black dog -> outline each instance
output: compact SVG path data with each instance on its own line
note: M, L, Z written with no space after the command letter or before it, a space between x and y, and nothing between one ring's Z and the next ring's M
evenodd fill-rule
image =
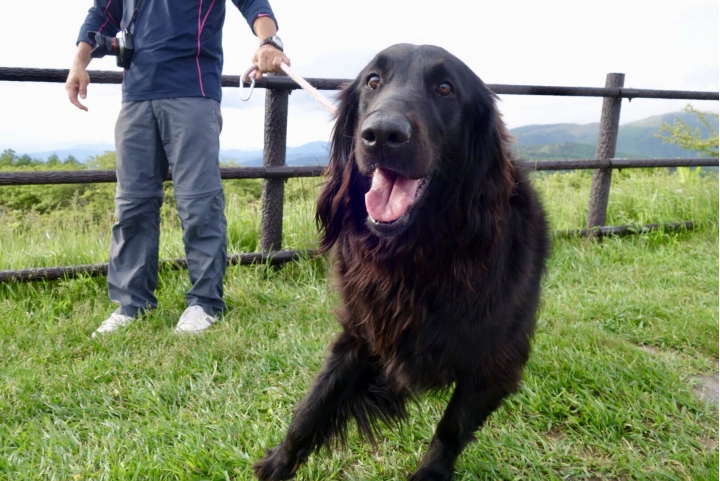
M317 204L317 220L322 231L321 250L328 251L334 246L334 270L343 303L337 314L343 330L331 346L327 362L304 400L298 405L284 440L253 467L256 476L262 480L290 479L310 453L334 441L345 442L349 418L354 418L361 433L374 443L380 423L389 424L406 417L405 402L420 391L454 387L454 392L418 470L410 480L450 480L457 457L489 415L517 388L529 353L542 276L550 248L544 212L524 173L511 160L507 148L510 138L495 105L496 97L464 63L439 47L403 45L392 46L376 56L353 83L343 91L333 134L329 178Z

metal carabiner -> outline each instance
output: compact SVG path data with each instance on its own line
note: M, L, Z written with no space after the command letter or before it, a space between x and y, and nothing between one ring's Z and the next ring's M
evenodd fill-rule
M243 99L242 92L243 88L244 90L244 82L241 78L240 85L240 100L243 101L247 101L250 99L254 89L255 83L255 79L254 77L250 77L250 89L247 97Z

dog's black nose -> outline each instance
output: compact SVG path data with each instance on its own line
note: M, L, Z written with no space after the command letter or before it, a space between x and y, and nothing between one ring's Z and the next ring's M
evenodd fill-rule
M363 147L367 150L402 147L410 141L412 129L408 120L401 116L373 115L364 121L361 127L360 137Z

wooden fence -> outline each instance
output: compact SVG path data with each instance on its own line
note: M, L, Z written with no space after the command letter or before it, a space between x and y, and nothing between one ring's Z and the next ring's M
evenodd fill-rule
M561 170L594 169L586 229L559 232L558 235L589 236L620 235L663 228L667 230L690 229L694 226L689 221L639 226L605 226L605 222L613 168L701 166L719 166L718 158L652 159L631 160L614 158L617 140L622 99L643 98L697 100L719 100L717 92L636 89L624 88L624 74L609 73L604 88L487 84L495 94L518 95L604 97L595 159L560 161L523 161L533 170ZM312 252L281 250L284 185L287 178L319 176L323 174L323 166L293 167L285 165L288 101L289 91L301 88L293 81L282 75L271 75L257 81L255 88L266 88L265 129L263 160L264 168L223 168L220 173L223 179L263 178L260 253L229 255L228 264L249 264L259 262L278 264L299 258ZM0 185L63 184L116 182L115 171L94 170L86 171L26 172L0 173ZM49 280L87 275L106 275L107 264L0 271L0 282ZM65 83L69 70L9 68L0 68L0 81L43 82ZM339 90L351 79L308 78L308 82L319 90ZM89 71L91 83L121 84L123 72ZM239 87L239 76L222 76L223 87ZM162 261L163 266L174 268L185 268L185 259Z

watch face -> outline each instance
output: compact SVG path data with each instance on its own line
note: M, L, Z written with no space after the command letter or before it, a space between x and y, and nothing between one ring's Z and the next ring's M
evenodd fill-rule
M274 46L280 50L283 51L284 47L282 42L280 38L276 36L272 36L265 39L261 42L261 46L265 45L270 44Z

